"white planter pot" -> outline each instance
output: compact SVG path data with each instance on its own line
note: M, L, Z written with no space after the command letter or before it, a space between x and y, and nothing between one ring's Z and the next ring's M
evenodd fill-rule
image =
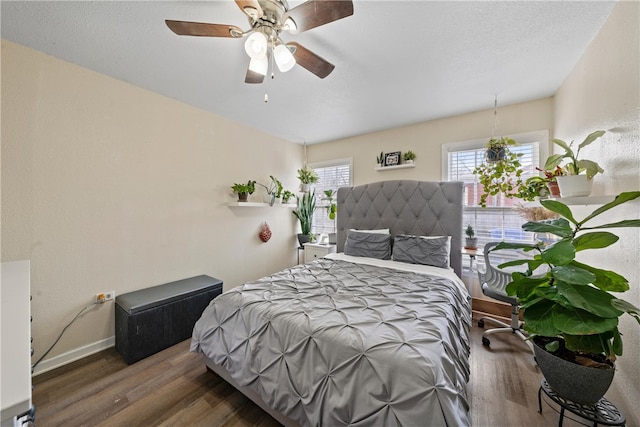
M588 179L586 175L570 175L568 176L560 176L556 178L558 184L560 189L560 193L561 197L572 197L589 196L591 193L592 180Z

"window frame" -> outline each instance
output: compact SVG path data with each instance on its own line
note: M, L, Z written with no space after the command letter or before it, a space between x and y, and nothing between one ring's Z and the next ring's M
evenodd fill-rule
M348 186L353 186L353 157L347 157L345 158L332 159L323 161L306 163L308 167L314 170L318 168L328 168L333 167L348 166L349 170L348 179ZM322 201L323 193L316 192L316 211L313 215L321 213L327 215L324 211L327 203ZM314 220L312 226L312 233L317 234L317 221ZM316 191L316 183L310 185L313 191ZM320 225L324 233L328 227L325 225ZM336 224L334 218L333 223L333 232L335 232ZM334 188L337 194L338 188Z

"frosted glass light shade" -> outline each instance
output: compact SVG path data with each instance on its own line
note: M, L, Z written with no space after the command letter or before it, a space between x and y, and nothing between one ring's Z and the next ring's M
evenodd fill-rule
M259 32L255 32L246 39L245 45L245 51L251 58L256 59L260 58L265 56L267 51L267 41L266 37L263 33Z
M251 58L249 65L249 70L264 76L267 74L268 68L268 59L266 55L262 56L264 57L258 58Z
M290 70L296 63L296 61L290 50L283 44L280 44L274 48L274 58L276 63L278 67L281 72L286 72Z

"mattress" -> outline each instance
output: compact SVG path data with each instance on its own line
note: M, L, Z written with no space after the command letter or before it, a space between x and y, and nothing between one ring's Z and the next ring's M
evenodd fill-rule
M464 283L450 270L432 267L333 254L328 257L291 268L232 289L213 300L195 325L191 346L191 351L203 353L210 361L226 370L236 383L257 393L270 408L302 425L312 426L361 425L470 425L466 387L469 376L469 333L471 318L470 297Z

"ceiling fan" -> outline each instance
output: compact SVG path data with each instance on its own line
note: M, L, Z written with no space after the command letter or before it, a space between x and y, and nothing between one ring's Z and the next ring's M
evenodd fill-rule
M262 83L268 71L269 61L275 62L281 72L289 71L296 63L322 79L328 76L336 66L295 42L284 43L280 38L281 32L286 31L296 34L344 18L353 14L353 4L351 0L309 0L289 10L287 0L234 0L240 9L247 15L251 28L245 31L234 25L217 24L170 20L164 22L175 34L193 36L242 38L246 36L245 49L250 59L244 83Z

